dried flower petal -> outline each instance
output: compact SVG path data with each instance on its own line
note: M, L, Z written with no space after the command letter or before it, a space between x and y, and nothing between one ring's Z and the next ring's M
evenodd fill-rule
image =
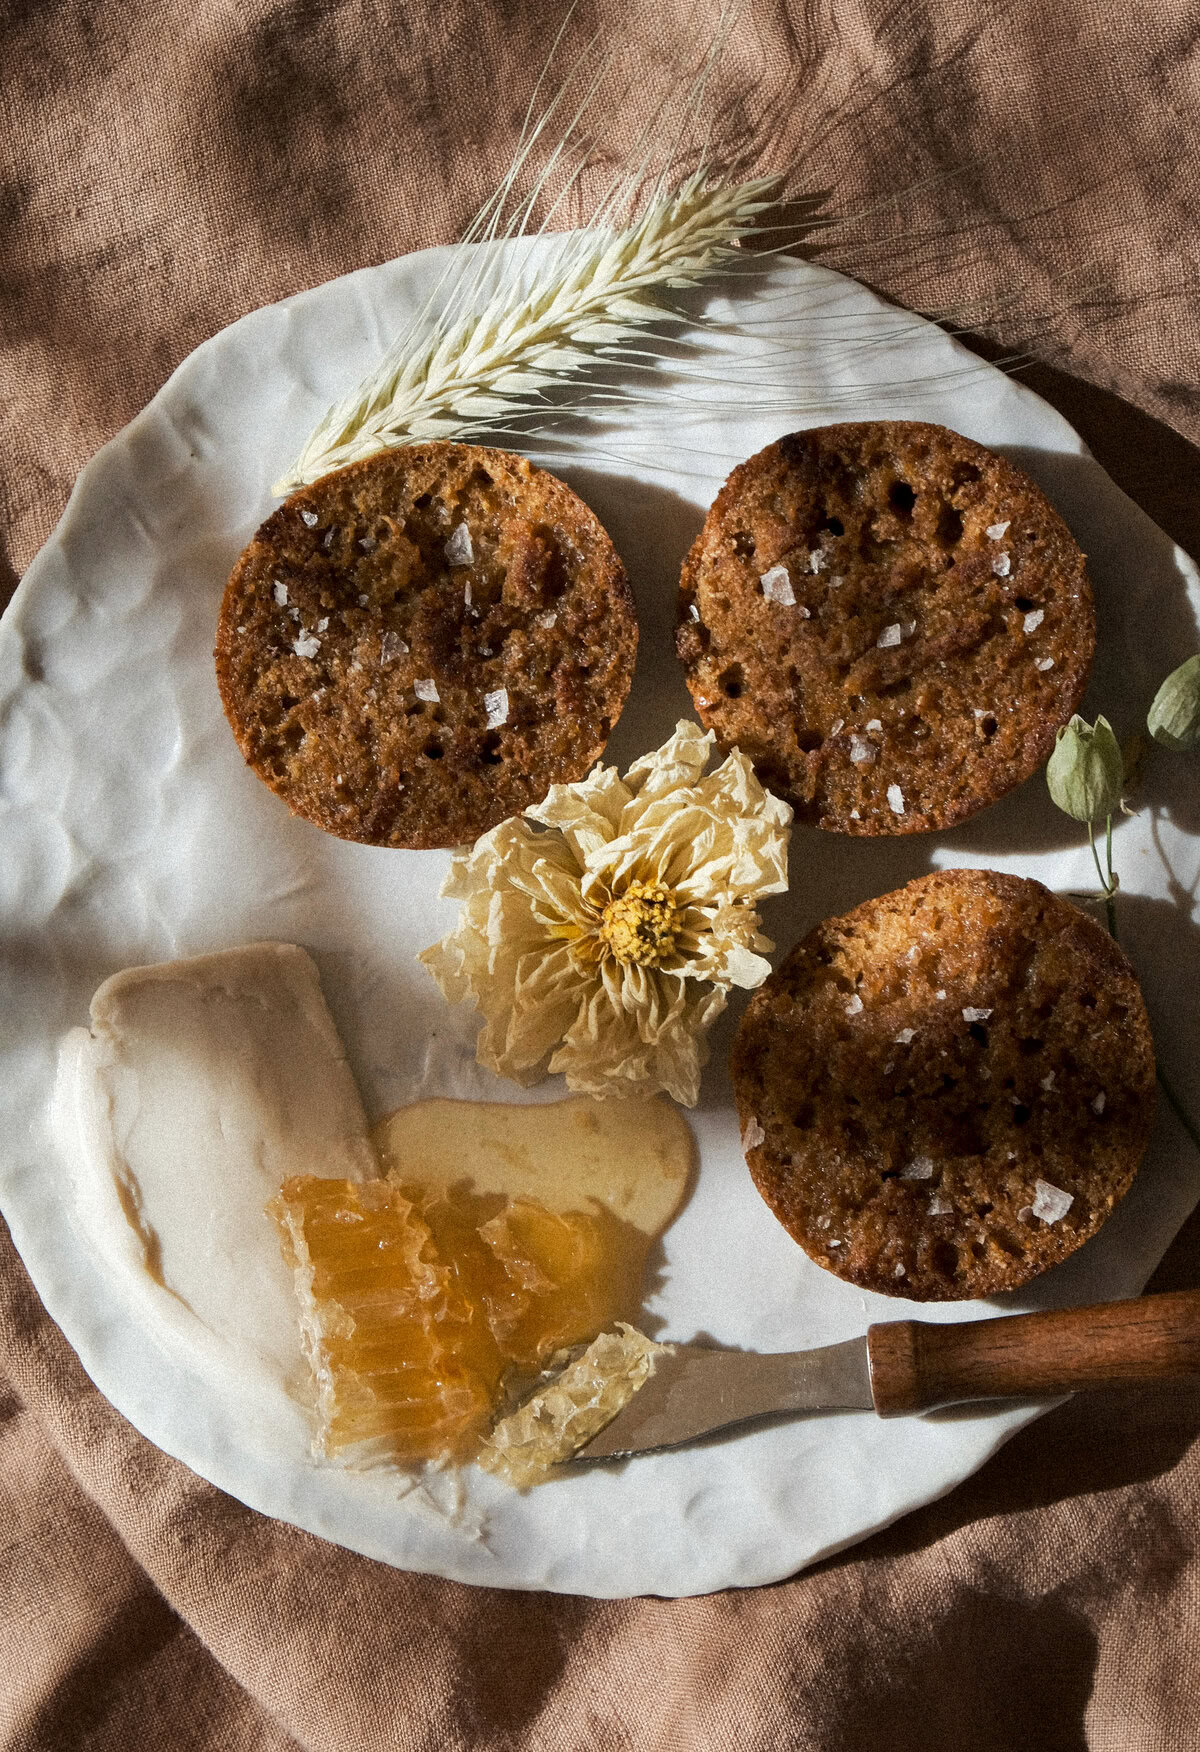
M664 747L634 763L625 776L600 765L579 783L554 786L540 805L498 826L454 859L442 893L463 902L456 927L420 957L450 1001L473 999L486 1020L476 1047L480 1064L526 1084L560 1071L577 1093L647 1095L661 1089L694 1106L705 1052L703 1036L724 1007L731 986L758 986L769 971L755 903L785 888L790 808L761 787L748 760L735 749L714 772L705 773L715 738L684 721Z

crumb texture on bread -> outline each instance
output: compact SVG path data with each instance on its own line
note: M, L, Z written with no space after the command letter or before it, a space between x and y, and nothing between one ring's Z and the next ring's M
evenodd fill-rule
M726 747L737 745L753 759L762 781L794 805L799 818L845 834L901 833L945 828L993 801L1038 770L1084 693L1095 644L1094 609L1083 556L1063 520L1034 483L1006 459L943 427L918 422L884 421L836 425L785 436L733 470L682 568L676 645L698 713Z
M294 494L264 523L237 563L222 601L215 654L222 701L244 757L295 813L344 838L393 847L419 848L465 844L505 818L541 800L551 785L582 779L600 753L629 693L637 642L636 619L622 564L598 519L562 481L513 454L470 445L429 443L386 452L337 472Z
M1066 1257L1097 1231L1131 1183L1148 1139L1155 1099L1155 1062L1145 1007L1131 965L1103 927L1035 881L981 870L937 872L822 924L801 941L752 999L734 1044L733 1073L744 1144L755 1185L780 1221L816 1263L865 1288L922 1301L977 1297L1015 1288Z

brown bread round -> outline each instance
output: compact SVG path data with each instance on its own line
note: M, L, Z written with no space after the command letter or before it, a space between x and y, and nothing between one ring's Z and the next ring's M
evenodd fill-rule
M750 755L763 782L794 805L799 818L836 832L872 835L946 828L995 800L1037 771L1083 696L1095 646L1094 610L1082 552L1037 485L1007 460L942 427L918 422L884 421L831 426L786 436L733 470L683 566L676 645L699 716L725 745Z
M324 478L294 494L264 523L234 568L221 605L215 657L224 708L246 760L294 812L342 838L394 848L459 846L543 798L551 785L581 779L600 754L630 690L638 627L623 567L600 521L564 483L515 454L469 445L428 442L382 453Z
M788 1231L817 1263L859 1286L920 1301L977 1297L1015 1288L1063 1259L1094 1234L1130 1185L1148 1140L1156 1096L1153 1046L1143 1000L1128 959L1100 925L1037 882L978 869L932 874L816 927L754 995L737 1034L732 1069L747 1158L757 1188ZM1055 1194L1070 1195L1070 1208L1054 1217Z

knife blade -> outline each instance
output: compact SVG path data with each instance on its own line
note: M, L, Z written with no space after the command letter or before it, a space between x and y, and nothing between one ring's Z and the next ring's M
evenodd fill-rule
M903 1320L872 1325L864 1336L803 1352L757 1353L684 1345L656 1359L655 1371L615 1418L572 1459L601 1460L682 1445L714 1431L766 1415L801 1411L871 1410L886 1418L974 1400L1057 1397L1080 1389L1200 1377L1200 1291L1182 1291L1093 1306L940 1324Z

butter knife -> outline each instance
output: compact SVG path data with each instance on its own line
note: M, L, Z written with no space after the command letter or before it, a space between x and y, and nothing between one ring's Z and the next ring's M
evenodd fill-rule
M972 1401L1062 1396L1080 1389L1200 1377L1200 1289L1076 1308L942 1324L907 1320L871 1325L864 1336L803 1352L758 1354L684 1345L657 1359L655 1371L618 1415L572 1459L590 1461L678 1446L726 1427L772 1414L843 1409L871 1410L886 1418Z

